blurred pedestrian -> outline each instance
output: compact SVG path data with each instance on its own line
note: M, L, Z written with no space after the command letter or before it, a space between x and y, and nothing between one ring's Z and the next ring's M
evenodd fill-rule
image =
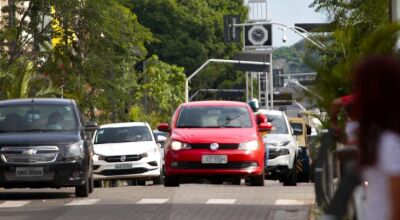
M400 65L399 61L396 57L389 55L376 55L365 58L355 69L355 93L357 97L355 100L355 113L360 124L359 133L358 145L360 152L360 162L364 179L368 182L365 219L378 220L391 220L400 219L400 115L397 95L400 95Z
M259 109L259 104L258 99L254 98L252 98L248 103L248 104L252 110L255 115L257 124L264 123L268 122L266 116L258 111Z

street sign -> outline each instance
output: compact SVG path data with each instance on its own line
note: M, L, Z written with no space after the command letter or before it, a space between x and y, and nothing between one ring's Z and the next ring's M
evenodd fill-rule
M232 25L240 23L240 16L238 15L226 15L223 17L224 21L224 42L229 43L240 43L241 37L241 28L239 27L235 27Z
M249 47L272 46L272 25L270 24L267 24L263 25L251 25L245 26L245 47Z
M269 53L247 52L239 52L234 55L234 60L251 61L264 62L269 63L270 61L270 55ZM234 64L233 67L234 70L240 71L261 72L269 72L269 65L260 65L240 64Z

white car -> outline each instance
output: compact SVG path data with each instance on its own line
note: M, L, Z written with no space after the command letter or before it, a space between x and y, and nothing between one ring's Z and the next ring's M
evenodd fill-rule
M113 180L117 179L130 180L153 180L153 184L161 184L163 180L161 155L159 146L148 123L142 122L131 122L127 123L120 123L106 124L99 127L94 134L93 139L94 148L93 163L93 177L95 181L104 180Z
M296 140L293 135L293 130L291 126L285 113L281 111L273 110L266 110L262 109L258 111L267 117L268 122L272 123L272 129L269 133L264 136L264 142L266 146L266 152L268 152L268 158L265 169L267 178L272 179L277 179L281 181L284 185L289 186L293 186L297 185L297 173L295 163L298 150L298 146Z

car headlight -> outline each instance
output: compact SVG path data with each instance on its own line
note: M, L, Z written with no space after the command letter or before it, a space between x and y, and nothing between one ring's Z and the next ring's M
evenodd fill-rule
M170 146L172 150L176 150L175 151L183 149L190 149L190 146L188 144L178 141L172 141Z
M239 144L239 148L237 149L242 150L257 150L259 145L257 140L252 140L254 141L244 142Z
M105 156L97 154L94 154L92 157L93 161L95 161L104 160L105 158Z
M276 146L280 147L281 146L285 146L289 144L291 142L289 141L282 141L278 142L266 143L266 145Z
M82 159L84 156L84 151L83 147L84 143L83 141L79 141L67 147L68 149L65 158L69 160L80 159Z

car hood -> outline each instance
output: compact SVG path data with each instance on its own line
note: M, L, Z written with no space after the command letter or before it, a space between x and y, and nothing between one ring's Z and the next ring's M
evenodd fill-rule
M60 145L71 144L76 142L80 140L80 134L73 132L36 132L34 133L6 133L0 134L0 145L4 146L5 145L16 145L20 146L27 145Z
M257 139L257 131L253 128L181 128L179 129L174 129L171 135L171 139L180 141L188 143L215 143L213 142L220 143L240 143Z
M141 142L131 142L117 143L95 144L94 146L94 150L95 154L99 154L105 156L131 155L140 154L156 149L156 143L151 141L143 141Z
M294 140L292 136L288 134L267 134L267 135L263 137L264 143L269 144L274 144L279 143L281 142L292 141Z

